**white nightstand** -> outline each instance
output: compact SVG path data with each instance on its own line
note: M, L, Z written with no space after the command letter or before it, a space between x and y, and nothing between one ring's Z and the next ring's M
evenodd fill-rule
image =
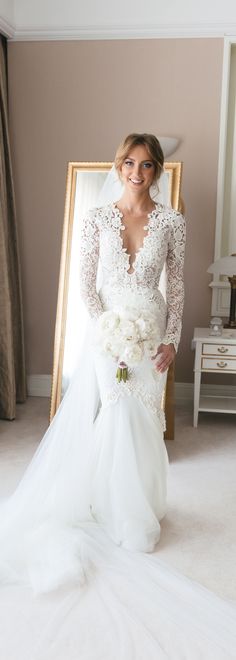
M194 377L194 414L193 425L197 428L199 411L230 413L236 414L236 397L210 396L203 396L200 394L201 380L201 374L205 372L213 373L217 376L219 373L236 374L236 331L226 329L221 336L215 336L209 335L209 328L195 328L194 332L193 343L195 350Z

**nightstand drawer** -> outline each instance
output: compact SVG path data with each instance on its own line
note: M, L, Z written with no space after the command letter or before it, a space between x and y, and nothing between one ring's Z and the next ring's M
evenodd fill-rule
M211 357L202 357L201 364L201 370L205 369L209 371L211 370L214 371L232 371L236 372L236 357L234 358L229 358L224 356L220 356L218 357Z
M209 343L203 343L202 350L202 354L205 355L224 356L228 357L229 356L235 356L236 358L236 345L227 344L220 344L220 341L219 344Z

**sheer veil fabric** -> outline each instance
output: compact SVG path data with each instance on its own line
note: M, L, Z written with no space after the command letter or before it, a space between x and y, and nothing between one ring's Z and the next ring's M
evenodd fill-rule
M160 535L160 522L166 510L166 482L168 463L163 437L163 419L159 411L164 379L154 376L150 364L144 364L141 371L134 369L127 387L119 390L115 381L116 365L98 354L94 342L95 314L89 323L85 342L72 379L60 406L35 455L13 495L0 506L0 656L9 660L137 660L170 658L174 660L228 660L236 657L235 607L173 570L158 559L158 548L151 554ZM110 308L124 292L120 283L125 280L132 302L143 304L141 292L145 291L145 302L158 312L163 338L171 337L176 331L166 322L166 303L156 288L166 257L165 245L167 236L171 246L170 275L174 257L174 278L178 280L178 265L182 258L183 217L157 202L150 223L150 235L137 261L134 276L127 278L127 261L120 244L120 220L113 204L121 196L116 190L111 199L100 197L99 204L106 208L90 214L85 228L86 240L86 261L94 275L88 291L92 309ZM94 282L98 265L94 261L99 230L101 235L102 270L107 279L98 294ZM143 278L145 259L149 264L152 257L154 265L147 284ZM175 298L175 308L181 296L180 287ZM110 261L110 247L114 253L114 261ZM109 267L112 274L112 287L108 275Z

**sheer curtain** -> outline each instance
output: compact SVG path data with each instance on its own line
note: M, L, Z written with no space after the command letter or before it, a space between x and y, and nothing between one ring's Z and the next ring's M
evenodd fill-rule
M7 46L6 39L0 35L0 417L9 420L14 419L16 412L16 402L24 402L26 398L26 379L23 331L22 301L16 220L10 151L8 125L7 78Z

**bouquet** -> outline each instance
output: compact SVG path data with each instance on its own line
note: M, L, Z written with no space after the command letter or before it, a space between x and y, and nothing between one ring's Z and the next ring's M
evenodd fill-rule
M99 317L97 326L98 334L98 343L103 352L118 361L116 376L119 383L122 379L125 383L128 376L128 368L139 364L145 356L150 358L156 354L158 346L160 342L160 334L158 328L157 317L152 313L147 310L143 311L130 307L123 308L105 312Z

